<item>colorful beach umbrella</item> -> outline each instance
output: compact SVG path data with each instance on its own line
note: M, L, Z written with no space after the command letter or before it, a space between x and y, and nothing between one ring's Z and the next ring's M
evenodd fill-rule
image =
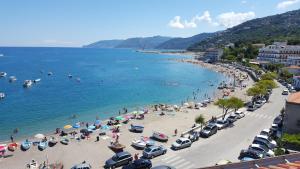
M0 145L0 152L5 151L6 151L6 145Z
M75 129L76 129L80 128L80 124L78 123L74 124L72 127Z
M122 116L126 119L127 119L127 120L132 118L132 115L124 115L126 116Z
M105 130L109 130L111 128L107 125L103 125L102 127L101 125L101 129Z
M69 129L73 127L70 125L66 125L65 124L64 129Z
M101 121L100 120L96 120L95 123L95 125L100 125L101 123Z
M120 116L115 117L115 120L120 120L118 121L124 120L124 117Z
M96 128L96 127L92 125L87 127L89 128L87 129L92 130Z
M33 137L40 139L46 138L45 137L45 135L38 133L40 134L37 134Z

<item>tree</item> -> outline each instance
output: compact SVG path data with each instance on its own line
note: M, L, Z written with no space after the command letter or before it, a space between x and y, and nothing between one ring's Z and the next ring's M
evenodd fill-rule
M205 123L205 119L203 115L201 114L195 118L195 123L202 125L201 126L201 130L202 128L202 127Z
M268 89L273 89L277 87L276 83L272 80L259 80L261 81L257 82L256 86Z
M270 72L263 74L261 77L262 80L273 80L277 78L279 76L274 72Z
M260 86L256 85L252 87L247 90L247 94L248 96L252 96L256 97L261 95L265 95L267 92L267 88L263 87L265 86Z
M223 111L223 113L222 118L224 119L230 109L232 109L236 110L244 106L244 105L243 101L238 98L234 97L230 97L229 99L220 99L214 104L219 106L222 107Z
M292 75L287 69L282 69L279 75L281 79L285 80L286 81L291 78L293 77L293 73Z

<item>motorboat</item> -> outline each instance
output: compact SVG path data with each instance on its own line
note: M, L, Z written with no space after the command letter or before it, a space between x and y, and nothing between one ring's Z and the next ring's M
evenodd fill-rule
M48 72L48 76L50 76L54 74L52 72Z
M7 73L5 72L0 72L0 77L6 77Z
M166 142L168 141L168 136L162 133L157 132L153 132L153 133L152 137L157 140L159 141Z
M5 98L5 93L2 93L1 91L0 96L0 100Z
M40 82L42 80L39 78L32 81L35 83Z
M144 129L144 127L142 126L136 125L132 125L131 123L131 126L130 131L133 132L142 133Z
M139 149L143 149L148 146L148 147L151 146L155 145L155 141L152 140L148 137L143 137L143 136L139 139L134 139L132 142L132 146Z
M57 144L57 140L53 137L51 138L50 139L48 142L49 147L52 147Z
M13 152L14 151L17 149L18 145L17 143L12 143L8 144L8 150Z
M10 84L11 83L16 81L18 79L14 76L10 76L9 79Z
M46 141L41 141L40 143L39 141L38 148L38 149L42 151L48 147L48 142Z
M71 78L74 76L71 74L69 74L68 77Z
M76 78L77 83L78 82L81 82L81 79L80 78Z
M65 138L62 138L60 142L62 143L60 144L67 145L69 144L69 139Z
M33 83L32 80L25 80L23 84L24 89L25 88L28 88L32 86Z
M117 142L112 142L114 143L111 143L108 147L115 152L119 152L123 151L124 148L126 148L126 146L121 144Z
M31 147L32 143L31 141L26 140L22 142L21 145L21 149L25 151L29 149Z

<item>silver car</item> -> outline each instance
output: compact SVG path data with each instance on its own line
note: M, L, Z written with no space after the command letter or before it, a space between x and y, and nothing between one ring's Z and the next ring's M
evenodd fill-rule
M186 148L191 146L192 143L191 140L190 140L186 138L180 138L176 140L172 145L172 149L175 150Z
M151 146L144 149L143 153L143 157L148 158L153 158L161 155L166 154L167 150L164 146L160 145L162 146Z

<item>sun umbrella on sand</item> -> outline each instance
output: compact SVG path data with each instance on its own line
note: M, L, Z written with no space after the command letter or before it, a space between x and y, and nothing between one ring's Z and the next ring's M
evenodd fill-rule
M100 129L105 130L109 130L111 128L107 125L104 125L100 127L102 128Z
M64 129L71 129L73 127L70 125L66 125L65 124Z
M100 125L101 123L101 121L100 120L96 120L95 123L95 125Z
M92 125L87 127L89 128L87 129L92 130L96 128L96 127Z
M38 139L42 139L45 138L45 135L38 133L40 134L36 134L34 137Z
M80 128L80 124L78 123L74 124L72 127L75 129L76 129Z
M118 121L124 120L124 117L120 116L115 117L115 120L120 120Z

